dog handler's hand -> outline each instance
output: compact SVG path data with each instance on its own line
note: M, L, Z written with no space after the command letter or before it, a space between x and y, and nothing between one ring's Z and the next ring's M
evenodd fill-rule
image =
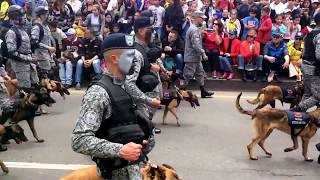
M160 101L159 99L155 98L153 98L152 101L152 106L155 108L159 107L161 102Z
M152 63L151 66L151 70L154 72L159 72L160 70L160 66L158 64Z
M6 75L2 77L4 78L3 79L6 81L7 81L11 80L10 76Z
M131 142L129 143L124 145L120 150L120 154L121 158L122 158L129 161L133 161L137 160L140 156L142 149L142 145Z

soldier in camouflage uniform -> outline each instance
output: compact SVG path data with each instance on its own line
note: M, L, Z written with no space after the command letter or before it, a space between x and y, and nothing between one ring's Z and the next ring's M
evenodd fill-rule
M317 25L317 27L313 30L306 36L304 41L305 47L303 56L303 60L302 69L304 81L304 94L302 100L299 104L299 105L294 107L289 110L294 111L306 111L310 108L318 104L320 100L320 56L319 52L316 52L316 45L320 46L320 13L317 13L314 18L315 21Z
M160 95L159 88L155 87L152 91L143 92L142 87L138 85L139 80L142 72L156 75L160 68L156 63L156 59L148 59L146 51L151 40L152 32L152 25L151 18L146 16L141 16L135 20L134 25L135 36L136 50L135 56L133 64L134 71L132 75L127 76L126 81L126 90L133 96L136 101L138 108L145 112L151 121L157 107L160 105ZM155 129L159 132L159 129Z
M131 114L132 108L123 107L120 115L118 106L127 106L131 104L123 100L117 101L117 96L114 95L112 90L107 90L99 84L93 84L87 91L83 99L80 111L80 115L72 136L72 147L74 151L84 154L89 155L94 158L121 158L130 161L134 161L138 159L143 149L141 144L137 144L132 142L127 144L122 144L111 142L106 139L98 138L100 132L106 132L113 124L108 125L106 129L104 128L106 123L111 123L116 118L126 115ZM103 76L110 79L109 83L109 87L115 85L124 90L124 83L125 75L129 73L132 66L132 62L135 55L133 37L119 33L115 33L107 37L104 41L101 47L104 53L104 59L106 66L103 72ZM138 164L132 164L120 169L112 170L112 177L103 177L104 179L125 180L141 180L140 169ZM98 165L98 175L103 175L103 168ZM126 128L126 125L121 125L121 128ZM125 104L113 104L116 103L121 103L121 102ZM126 96L132 97L128 93ZM106 163L104 166L109 166ZM119 88L117 91L121 91ZM119 119L121 122L123 119Z
M36 65L32 63L32 57L31 46L29 37L27 33L23 28L23 24L24 22L23 17L25 14L23 10L20 6L16 5L11 5L8 10L8 15L12 24L12 26L5 36L5 41L7 45L8 53L11 56L7 63L17 80L17 86L20 88L29 88L33 85L38 84L39 80L37 76ZM18 32L21 36L21 43L18 49L17 42L17 37L15 32L12 28L16 28Z
M208 58L205 53L205 51L202 46L202 40L200 27L201 27L203 22L206 17L203 12L199 11L195 11L192 16L193 16L192 19L193 17L192 23L189 28L186 35L185 49L184 58L185 66L183 71L183 75L185 80L183 86L186 87L191 79L195 77L197 80L200 86L201 93L201 97L204 98L212 96L215 93L206 91L204 87L205 72L202 65L201 61L202 59L207 60L208 60Z
M32 29L31 34L31 44L33 45L34 49L34 59L37 63L38 67L38 74L40 79L46 79L48 78L48 74L51 68L51 63L53 60L51 54L54 54L56 50L55 47L54 41L49 27L47 23L48 12L48 7L43 6L39 6L35 8L35 12L36 16L35 24Z

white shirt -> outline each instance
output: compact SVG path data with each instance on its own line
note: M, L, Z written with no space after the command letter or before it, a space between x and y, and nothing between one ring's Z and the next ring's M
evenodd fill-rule
M270 4L270 8L273 10L275 10L276 14L282 14L284 12L287 7L286 5L281 2L278 4L277 5L273 2Z
M188 9L188 5L186 4L185 3L182 7L182 8L184 15L185 15Z
M107 11L114 11L112 10L116 9L118 2L117 0L110 0L108 6L107 7Z
M157 7L153 5L150 5L148 9L154 12L157 16L157 20L155 24L155 27L162 27L163 20L165 13L165 9L161 6Z
M71 6L74 13L75 14L81 9L82 5L81 1L79 0L68 0L67 3L68 4Z

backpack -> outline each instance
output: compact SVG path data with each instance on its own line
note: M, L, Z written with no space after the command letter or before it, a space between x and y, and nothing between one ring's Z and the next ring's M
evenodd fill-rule
M0 58L3 64L7 63L6 62L10 56L8 52L7 45L5 37L8 31L11 29L15 34L16 35L17 49L19 49L21 45L22 41L22 37L18 29L14 26L13 26L9 29L10 28L3 28L0 33L0 38L2 41L1 45Z
M36 48L37 49L40 47L39 44L42 40L44 36L44 30L42 25L38 23L35 23L34 25L39 27L39 31L40 30L38 43L34 42L31 43L31 48L33 54Z

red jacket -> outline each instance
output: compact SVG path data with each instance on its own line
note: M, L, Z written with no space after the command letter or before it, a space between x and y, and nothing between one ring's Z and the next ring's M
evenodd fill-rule
M252 61L252 59L253 59L260 55L260 43L258 41L254 41L255 52L254 53L249 49L251 44L248 40L246 40L242 42L240 46L240 53L244 58L246 61L246 63L248 63Z
M220 35L218 35L219 37L218 36L219 41L217 45L215 41L215 37L214 33L210 32L203 32L202 36L203 44L203 48L210 51L215 51L219 52L220 44L222 43L222 39Z
M241 41L237 39L234 39L232 42L230 56L232 59L234 64L237 64L237 57L240 53L240 47ZM221 45L220 52L222 55L226 53L227 52L230 39L229 38L225 38L223 41L223 43Z
M225 10L223 9L228 9L228 4L230 3L230 10L233 9L234 9L234 4L232 0L230 0L230 1L229 3L229 0L218 0L215 2L215 6L218 10L219 9Z
M272 21L270 17L268 16L266 16L262 18L261 23L258 29L258 32L256 40L261 43L264 44L265 44L269 41L270 41L272 33Z

